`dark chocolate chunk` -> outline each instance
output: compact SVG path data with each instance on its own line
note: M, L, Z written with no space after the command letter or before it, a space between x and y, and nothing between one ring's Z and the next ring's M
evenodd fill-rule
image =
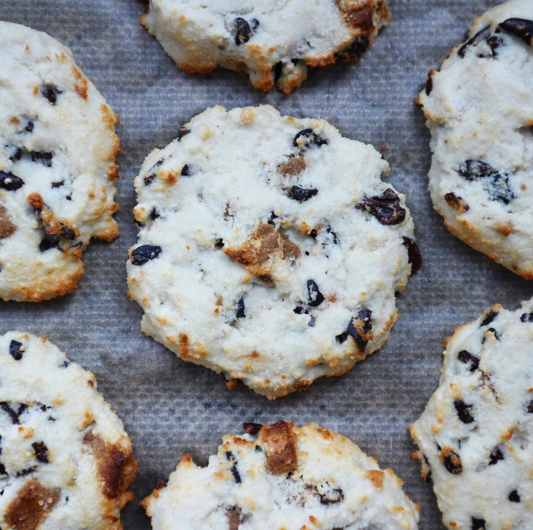
M453 451L448 449L447 453L443 457L443 462L444 466L449 473L454 474L459 474L463 472L462 463L459 455Z
M243 428L250 434L254 436L258 434L261 429L263 425L258 423L248 422L243 424Z
M487 26L478 32L471 38L459 49L458 54L461 58L464 58L466 53L467 49L472 46L477 46L481 42L489 37L491 32L491 27Z
M157 220L156 219L161 217L156 208L153 208L150 214L150 218L153 220Z
M47 167L52 167L53 153L47 152L41 152L33 151L35 152L31 152L31 157L33 162L37 162L42 164L46 166Z
M56 87L49 85L45 85L41 87L41 94L54 106L57 102L57 98L60 93L61 95L61 92Z
M520 503L521 501L520 495L518 494L517 490L514 490L510 492L508 496L508 500L515 503Z
M522 313L520 320L525 323L532 323L533 321L533 313L524 313L523 315Z
M25 127L24 126L24 131L30 133L33 131L34 127L34 122L30 120L28 120Z
M235 44L239 45L243 44L249 41L253 33L251 28L248 22L242 17L237 17L234 22L234 29L233 29L235 37Z
M365 197L359 207L369 212L383 225L395 225L401 223L405 220L406 210L401 206L399 197L391 188L387 188L380 196Z
M54 241L49 239L45 237L40 243L39 245L39 249L41 252L45 252L49 250L54 248L58 248L58 241Z
M39 462L45 463L49 463L48 450L47 446L42 442L33 442L32 446L34 450L36 458Z
M525 19L517 18L511 18L499 24L500 27L506 31L515 35L523 40L529 45L533 47L533 21Z
M491 324L497 317L499 314L498 312L491 310L490 310L481 323L480 326L481 327Z
M162 250L160 246L148 245L143 245L133 250L131 254L131 263L134 265L139 266L144 264L158 257Z
M471 530L485 530L486 528L486 523L484 519L482 518L478 518L472 517L471 522Z
M59 188L63 186L64 186L65 182L63 179L62 181L54 182L51 183L51 187L54 189Z
M308 302L309 306L314 307L318 307L324 301L324 297L320 291L317 283L313 280L308 280L307 282L308 298Z
M22 187L25 184L23 180L12 173L4 171L0 171L0 188L9 191L15 191Z
M403 245L407 248L408 254L408 260L412 267L412 274L416 273L422 267L423 263L423 258L419 248L416 242L410 238L403 236Z
M490 459L489 466L497 464L500 461L505 459L504 455L501 450L500 447L496 446L492 451L490 455Z
M15 361L19 361L22 359L24 351L22 347L22 343L15 340L10 341L9 352L11 356L12 356Z
M473 406L467 404L461 400L455 400L454 405L457 412L459 418L463 423L468 424L475 422L473 415L472 417L470 410Z
M337 57L345 61L353 61L357 60L366 52L370 45L370 42L367 36L362 35L357 37L356 37L348 47L337 54L336 57Z
M246 318L245 309L244 297L240 297L242 298L238 301L237 306L236 317L237 319Z
M309 310L302 306L298 306L292 311L296 314L309 314Z
M463 350L459 352L458 357L461 362L465 364L469 365L469 372L474 372L477 368L478 370L480 360L478 357L474 356L467 351Z
M372 322L372 311L366 308L359 311L357 318L353 318L348 325L347 333L355 340L360 350L364 350L366 347L369 340L371 340ZM342 336L345 334L342 334L336 338L342 343L347 339Z
M191 176L191 171L189 165L185 164L187 165L184 165L181 171L180 176L188 177Z
M293 140L293 146L302 148L306 149L319 148L323 146L328 144L328 140L324 136L314 133L313 129L309 128L299 131L295 136Z
M222 249L224 246L224 242L222 238L220 238L215 241L215 245L214 246L219 249Z
M305 189L298 186L292 186L289 193L290 198L299 202L304 202L310 199L318 194L318 189Z

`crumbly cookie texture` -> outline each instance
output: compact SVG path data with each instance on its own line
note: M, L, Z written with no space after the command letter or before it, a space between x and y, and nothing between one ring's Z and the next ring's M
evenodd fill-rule
M410 272L421 265L420 253L413 239L413 223L403 197L380 178L390 167L372 147L343 137L327 121L282 117L272 106L226 110L219 106L204 111L180 130L178 138L164 149L153 151L146 159L135 182L139 202L133 213L140 227L138 244L129 251L128 280L131 296L145 309L141 329L185 360L222 372L231 380L241 380L257 392L273 398L307 388L317 377L343 374L357 362L384 345L397 315L394 293L404 291Z
M533 4L530 0L512 0L489 11L474 22L466 42L454 49L439 71L430 72L426 88L419 96L432 136L431 146L433 157L429 178L429 187L435 208L443 217L450 231L469 245L527 279L533 279L533 140L531 129L533 121Z
M82 253L93 237L111 241L119 235L118 228L112 216L118 207L113 200L118 169L114 162L121 145L114 131L118 118L75 63L70 50L46 34L17 24L0 21L0 299L37 302L73 292L83 272Z
M207 73L219 66L227 69L247 72L254 87L267 92L276 85L287 95L307 78L307 67L333 65L337 60L357 61L371 44L381 28L388 24L391 18L387 0L246 0L205 1L193 0L150 0L150 11L140 19L142 23L159 41L165 50L183 71Z
M127 490L135 476L138 466L132 454L131 442L122 423L97 391L95 377L76 364L68 361L64 353L45 339L21 332L11 332L0 337L0 528L7 530L77 530L84 528L95 530L121 530L120 511L134 496Z
M447 339L444 363L439 387L430 400L422 416L410 429L413 438L420 450L413 455L422 463L422 477L433 484L446 527L452 530L500 530L533 528L533 455L531 449L533 434L533 368L531 348L533 341L533 300L525 303L519 311L508 311L497 305L487 311L477 320L458 329L452 338Z
M351 441L335 433L312 424L299 428L291 423L279 422L273 425L243 424L248 433L240 436L225 436L216 456L210 457L208 466L203 468L195 465L189 455L183 457L175 472L171 474L167 485L160 480L153 494L143 501L154 530L298 530L319 528L325 530L413 530L418 528L419 508L403 493L401 480L389 469L381 470L376 460L366 455Z

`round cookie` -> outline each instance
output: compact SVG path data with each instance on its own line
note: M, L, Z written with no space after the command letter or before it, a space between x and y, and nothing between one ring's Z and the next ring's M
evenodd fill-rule
M134 496L127 489L135 477L138 465L132 454L131 442L122 423L97 391L95 377L78 365L68 361L64 353L45 339L19 332L11 332L0 337L0 527L6 530L77 530L84 528L95 530L121 530L120 511Z
M113 201L115 192L114 181L118 176L118 167L113 162L120 147L119 138L113 133L118 118L92 84L76 65L70 50L46 34L17 24L0 22L0 162L0 299L36 302L67 294L74 290L83 272L82 253L93 237L110 241L118 236L118 228L111 215L119 208Z
M307 388L317 377L342 374L387 342L391 326L398 317L394 293L403 291L413 267L421 266L421 257L413 237L413 223L403 197L379 177L390 168L373 147L344 138L326 121L283 117L271 106L226 111L220 105L206 110L181 129L178 138L162 150L155 150L147 157L135 182L139 202L134 211L140 229L137 245L129 251L128 282L131 295L144 309L142 329L183 359L224 373L228 379L239 379L254 390L271 398Z
M273 425L243 424L248 433L240 436L225 436L216 456L210 457L208 466L203 468L196 466L189 455L183 457L175 472L170 475L168 485L161 481L153 493L141 503L152 518L152 529L267 530L277 529L298 530L309 528L334 529L413 530L418 528L419 508L403 493L401 480L395 476L391 469L381 470L376 460L366 455L351 441L335 433L312 424L299 428L290 423L279 422Z
M533 121L533 3L529 0L512 0L489 11L475 21L464 44L454 49L439 71L431 71L426 88L419 96L432 136L431 146L433 157L429 178L429 187L435 208L444 217L445 223L452 233L474 248L527 279L533 279L533 187L531 177L533 173L533 136L530 129Z
M452 530L525 530L533 527L533 455L531 451L533 440L533 358L531 346L533 342L533 300L523 304L519 311L507 311L497 304L473 322L459 328L451 339L447 339L444 363L438 390L434 393L421 417L410 429L413 438L420 450L413 455L422 463L422 475L428 482L432 481L446 527Z
M150 0L150 11L140 19L142 23L158 40L166 51L181 69L189 73L207 73L219 66L227 69L247 72L254 87L267 92L276 85L287 95L307 78L307 67L333 65L337 60L357 61L372 43L381 28L388 24L391 18L387 0L286 0L282 5L272 0L242 2L235 0L200 2L196 0Z

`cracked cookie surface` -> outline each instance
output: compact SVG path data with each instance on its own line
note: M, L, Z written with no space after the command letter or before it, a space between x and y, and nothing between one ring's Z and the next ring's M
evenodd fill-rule
M48 35L21 25L0 22L0 153L0 299L38 302L73 292L83 271L82 253L93 237L110 241L118 236L118 228L112 216L118 207L113 200L118 169L114 162L121 145L114 131L118 118L76 64L70 50Z
M384 345L397 317L395 293L404 291L410 273L421 265L421 257L413 237L413 223L403 197L380 178L390 168L377 151L370 146L345 138L326 121L283 117L271 106L225 111L221 106L208 109L182 128L177 139L162 150L155 150L147 157L135 182L138 200L134 215L140 227L138 244L129 251L128 282L131 295L144 309L142 329L186 361L209 367L232 380L241 380L258 393L274 398L308 387L317 377L343 374L357 362Z
M531 474L533 459L531 448L533 437L533 368L531 349L533 338L533 301L529 301L516 311L505 310L498 304L475 321L460 327L446 343L445 357L439 387L430 400L420 419L410 428L413 439L420 449L413 456L421 461L422 477L433 484L445 526L451 530L525 530L533 527L533 480Z
M513 0L494 8L475 20L466 42L454 49L439 71L430 72L426 88L419 96L432 135L431 146L433 157L429 177L429 187L435 208L442 215L449 230L469 245L527 279L533 279L533 135L533 3L529 0Z
M68 361L64 353L45 339L21 332L10 332L0 338L0 527L6 530L78 530L83 527L98 530L121 530L120 511L134 496L127 489L134 480L138 464L132 454L131 442L122 423L97 391L95 377L76 364Z
M154 530L279 530L299 530L318 527L325 530L414 530L418 528L418 507L403 493L401 480L395 476L391 469L381 470L376 460L366 455L351 441L335 433L312 424L299 428L290 423L279 422L273 425L243 424L248 433L238 436L227 435L215 456L210 457L208 467L197 467L189 455L185 456L166 484L160 481L153 494L143 501Z
M197 0L151 0L149 12L140 19L150 33L155 36L181 69L187 72L207 73L220 66L228 69L247 72L254 87L267 92L275 85L288 94L306 79L308 66L327 66L339 60L354 61L359 59L375 39L380 29L388 23L391 17L387 0L250 0L244 2L235 0L201 2Z

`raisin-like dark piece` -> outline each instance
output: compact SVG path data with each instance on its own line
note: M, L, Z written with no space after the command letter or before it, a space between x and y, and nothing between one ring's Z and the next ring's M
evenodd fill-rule
M433 482L432 479L432 472L430 469L426 474L425 481L427 484L431 484Z
M20 178L10 172L0 171L0 188L9 191L15 191L25 185L24 181Z
M156 176L155 174L150 174L152 175L146 176L144 178L144 182L145 186L147 186L149 185L155 180Z
M284 62L280 61L275 64L274 65L271 70L271 75L274 83L276 86L278 82L281 77L283 70L283 63Z
M257 435L263 426L262 424L250 422L248 422L243 424L243 428L251 435L253 436Z
M491 32L491 28L492 27L488 26L482 29L471 38L459 49L458 54L461 58L464 58L467 50L471 46L476 46L485 39L489 37Z
M56 87L49 85L44 85L41 89L41 94L54 106L57 102L57 98L60 93L61 95L61 93Z
M340 343L342 344L343 343L347 340L348 336L348 332L346 331L336 336L336 340Z
M150 218L155 221L157 219L161 217L156 208L153 208L150 214Z
M506 31L515 35L523 40L529 45L533 47L533 21L525 19L517 18L511 18L499 24L500 27Z
M17 147L13 147L12 154L9 156L9 160L13 162L16 162L21 160L22 156L22 149L21 149ZM8 147L10 146L5 146Z
M366 52L370 45L370 42L367 36L363 35L355 38L349 46L337 54L337 57L345 61L353 61L357 60Z
M222 249L224 246L224 242L222 238L220 238L215 241L215 245L214 246L219 249Z
M68 361L64 361L60 367L63 369L65 369L69 367L71 363Z
M372 329L372 311L366 308L359 311L357 318L350 321L347 332L355 341L361 350L365 349L369 340L368 336Z
M459 419L465 424L469 424L475 421L473 416L471 414L470 410L472 406L467 404L461 400L455 400L454 405L458 415Z
M59 188L63 186L64 186L65 182L63 179L62 181L54 182L51 183L51 187L54 189Z
M36 458L39 462L45 463L49 463L48 450L47 446L42 442L33 442L32 446L34 450Z
M53 248L57 248L58 246L58 241L54 241L49 239L45 237L40 243L39 245L39 249L41 252L45 252Z
M34 127L34 122L30 120L28 120L28 121L25 127L24 126L24 131L30 133L33 131Z
M509 186L509 175L498 171L482 160L467 160L456 169L457 173L467 180L471 181L480 180L484 189L488 193L491 200L500 202L507 205L516 196Z
M410 238L403 236L403 245L407 248L408 254L408 260L412 267L412 274L416 273L422 267L423 263L423 258L419 248L416 242Z
M181 141L182 138L190 133L192 131L184 126L183 126L179 129L177 138L178 142ZM161 163L163 162L162 160Z
M144 264L158 257L162 250L160 246L148 245L143 245L133 250L131 254L131 263L134 265L139 266Z
M14 360L19 361L22 359L24 351L22 347L22 343L14 340L13 339L10 343L9 350L10 355L12 356Z
M293 311L294 313L299 315L302 314L309 314L309 310L302 306L297 306Z
M497 341L499 341L501 340L501 336L494 328L490 328L486 331L491 333ZM487 339L488 338L484 335L482 339L482 344L485 344Z
M533 313L524 313L523 315L522 313L520 320L525 323L532 323L533 321Z
M234 479L237 484L238 482L238 484L242 482L240 474L237 468L235 461L230 469ZM231 451L227 451L226 453L226 457L229 462L234 461L234 456L232 452Z
M448 205L461 213L464 213L470 209L469 205L465 202L463 198L459 196L452 192L444 194L444 198Z
M157 484L156 482L155 490L159 490L165 488L167 485L168 484L163 481L164 480L158 479Z
M234 26L235 44L239 45L243 44L249 41L252 35L252 30L248 22L242 17L237 17L234 22Z
M433 89L434 84L432 75L430 73L426 82L425 92L428 97L431 93Z
M481 177L485 177L490 175L494 173L494 169L488 164L483 161L479 160L466 160L465 163L460 165L456 170L461 176L467 180L471 181Z
M185 164L187 165L184 165L181 171L180 176L188 177L191 176L191 171L189 165Z
M0 476L4 475L8 475L6 470L3 464L1 462L0 465Z
M497 317L499 314L498 312L491 310L490 310L481 323L480 326L481 327L491 324Z
M514 490L510 492L508 496L508 500L515 503L520 503L521 501L520 495L518 494L517 490Z
M469 372L473 372L478 369L480 361L479 357L474 356L465 350L461 350L458 355L459 360L465 364L469 365Z
M487 45L491 48L492 56L492 57L496 57L497 55L497 50L503 43L502 39L500 37L493 35L486 39Z
M401 223L405 220L406 210L401 206L399 196L389 187L382 195L369 197L365 196L360 206L363 209L369 212L383 225L395 225Z
M245 309L244 297L241 297L237 304L236 317L237 319L246 318Z
M492 451L490 455L490 459L489 466L497 464L500 461L505 459L504 455L499 447L497 445Z
M305 189L298 186L292 186L289 193L290 198L299 202L304 202L310 199L318 194L318 189Z
M27 468L23 469L16 474L16 477L22 477L32 473L35 472L36 468L34 467L30 467L32 468Z
M443 457L443 463L445 467L448 472L455 475L457 474L461 474L463 470L461 460L459 455L453 451L449 450L447 454Z
M313 280L308 280L307 282L308 298L308 302L309 306L313 307L317 307L324 301L324 297L320 291L317 283Z
M483 518L478 518L472 517L471 522L471 530L485 530L486 526L485 527L486 523Z
M53 153L49 152L41 152L33 151L35 152L31 152L31 155L32 161L40 163L46 166L47 167L52 167L53 159Z
M20 425L19 416L6 402L0 402L0 409L2 410L10 416L11 420L14 425Z
M61 236L66 239L71 240L77 239L76 238L76 233L71 229L69 227L63 226L61 229Z
M320 499L320 503L325 505L334 504L340 502L344 500L344 495L342 489L338 488L332 488L331 491L322 494L318 493Z
M293 140L293 146L308 149L315 148L319 148L324 145L328 145L328 140L324 136L314 133L313 129L309 128L299 131L295 136Z

